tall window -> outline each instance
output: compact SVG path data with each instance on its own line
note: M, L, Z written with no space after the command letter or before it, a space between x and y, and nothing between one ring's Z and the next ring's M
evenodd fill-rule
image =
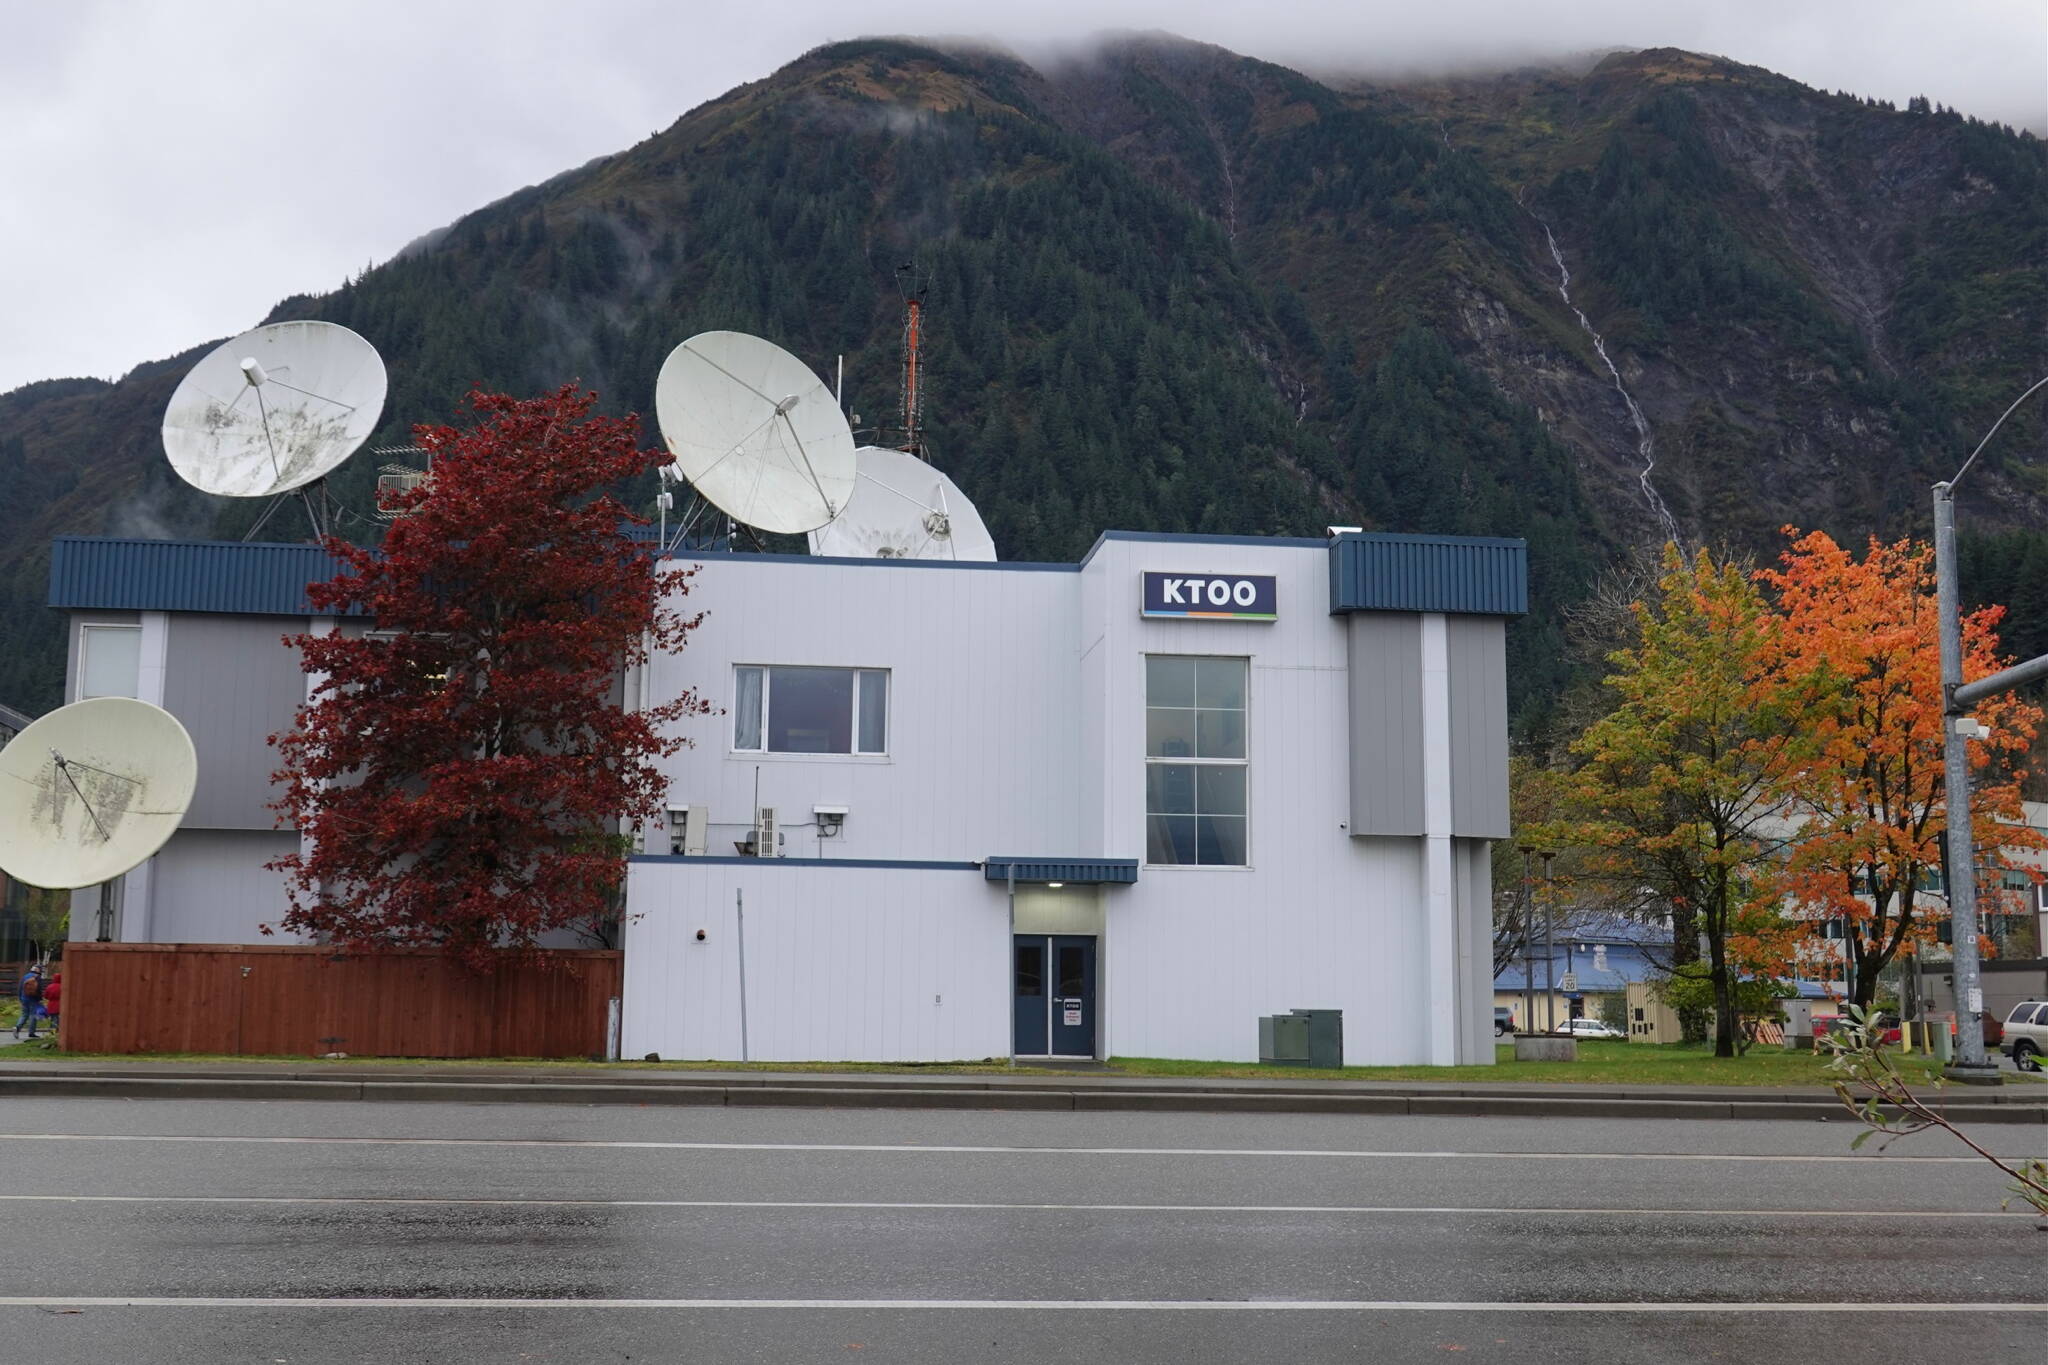
M889 673L885 670L809 667L741 666L735 669L734 750L753 752L881 755L887 752L887 696Z
M1248 663L1244 658L1146 657L1146 799L1148 864L1247 865L1248 836L1246 710Z
M140 626L115 625L84 625L81 632L79 694L81 699L112 696L134 698L139 690L139 675L141 632Z

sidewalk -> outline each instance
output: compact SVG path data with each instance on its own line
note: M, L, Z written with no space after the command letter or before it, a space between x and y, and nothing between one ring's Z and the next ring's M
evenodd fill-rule
M1015 1075L627 1070L606 1067L434 1066L271 1062L52 1061L0 1061L0 1098L28 1097L272 1100L345 1100L495 1103L971 1109L1054 1111L1162 1111L1612 1118L1793 1119L1853 1121L1832 1093L1820 1087L1652 1086L1161 1078L1019 1069ZM1958 1122L2048 1125L2048 1086L1949 1090L1947 1114Z

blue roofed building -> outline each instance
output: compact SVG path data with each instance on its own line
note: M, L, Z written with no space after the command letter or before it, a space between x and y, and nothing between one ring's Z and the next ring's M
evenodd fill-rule
M1669 927L1608 915L1573 915L1558 926L1548 948L1539 940L1495 975L1495 1008L1509 1008L1519 1028L1543 1030L1558 1022L1577 1017L1601 1018L1603 1005L1609 997L1625 1004L1629 987L1660 977L1668 967L1671 941Z

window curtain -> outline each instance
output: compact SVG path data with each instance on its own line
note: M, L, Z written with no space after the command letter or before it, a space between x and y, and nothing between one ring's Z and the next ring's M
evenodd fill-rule
M763 748L763 694L764 670L760 668L738 668L736 672L735 725L734 748L740 750L759 750Z

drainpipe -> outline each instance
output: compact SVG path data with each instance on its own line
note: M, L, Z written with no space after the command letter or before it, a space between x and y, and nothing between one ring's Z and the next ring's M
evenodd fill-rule
M1013 999L1013 1006L1010 1012L1011 1034L1008 1045L1008 1066L1014 1070L1016 1063L1014 1028L1014 950L1016 910L1015 893L1016 888L1014 862L1007 867L1008 936L1005 942L1002 958L1004 966L1004 987L998 998L1009 994Z

